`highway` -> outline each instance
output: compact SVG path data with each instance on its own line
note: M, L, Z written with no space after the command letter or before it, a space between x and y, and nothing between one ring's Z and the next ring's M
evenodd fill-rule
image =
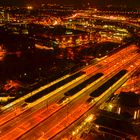
M140 94L140 85L139 87L140 83L140 78L139 71L136 71L127 82L122 85L121 88L120 88L114 93L117 94L118 94L122 92L136 92L134 93Z
M15 118L14 117L19 115L25 111L29 108L32 108L30 107L34 106L40 102L42 102L42 98L35 103L29 105L31 106L26 107L26 110L25 107L21 106L18 107L14 106L14 104L16 104L21 105L25 103L23 101L32 96L33 95L38 94L36 93L40 92L45 89L48 88L69 77L71 75L67 75L63 77L53 82L51 82L51 83L39 88L39 89L36 90L13 102L3 107L5 110L6 108L11 106L12 109L10 113L10 111L1 116L0 120L0 124L2 124L10 120L11 119ZM88 67L83 69L84 73L85 71L87 75L88 75L94 71L101 68L105 68L107 69L106 65L110 63L112 60L112 63L116 63L115 62L114 60L118 58L118 59L122 59L124 62L123 58L127 54L122 54L125 52L127 52L125 51L132 53L130 52L136 51L137 47L134 45L130 45L132 46L128 46L128 48L126 48L109 57L108 57L104 60L100 62L94 66L93 65L89 66ZM60 90L58 88L55 93L56 93ZM77 82L76 81L76 85L75 83L72 85L76 86ZM46 101L45 103L41 103L46 105ZM82 80L80 81L79 82L79 83L83 81ZM48 98L48 95L45 97ZM44 98L43 98L44 101L46 99ZM13 105L12 107L11 104L13 104ZM52 96L51 93L50 95ZM54 95L54 92L53 93ZM8 109L9 111L9 108Z
M99 100L99 98L96 100L100 101L98 103L94 102L94 106L90 112L86 112L86 116L85 114L80 118L72 125L67 128L66 129L66 130L61 132L56 136L52 139L56 140L62 138L62 137L72 139L72 138L75 139L78 137L79 140L81 138L79 137L86 128L84 127L88 127L89 131L90 129L90 123L89 121L87 125L87 122L83 121L88 115L89 117L89 114L92 114L93 118L91 118L91 122L96 118L94 114L96 114L97 117L98 112L96 112L98 107L101 103L100 102L104 103L109 96L110 95L116 91L118 88L119 90L123 87L121 87L123 84L124 83L128 80L129 81L128 79L133 75L135 70L139 70L140 66L140 58L135 62L133 63L134 67L130 69L132 70L130 71L122 78L106 91L102 94L102 97L101 95ZM129 66L128 69L130 70Z
M75 108L75 110L70 108L73 106L74 103L72 103L72 106L70 106L69 110L66 108L63 113L62 112L59 113L61 114L57 114L52 120L55 119L56 119L55 123L53 124L51 123L50 125L51 120L50 120L46 120L41 126L41 124L30 132L29 131L28 136L26 133L26 138L24 135L23 139L27 139L28 138L33 139L34 137L35 136L35 140L38 136L37 136L34 135L37 133L34 133L38 130L41 130L40 135L42 134L44 135L40 137L44 139L49 139L51 138L56 134L64 129L65 129L66 126L68 126L80 117L94 105L92 105L90 106L86 104L85 103L81 104L81 102L79 104L77 103L74 108ZM119 86L118 87L114 85L114 87L113 87L107 91L106 92L106 93L104 94L109 93L110 93L116 90L117 89L113 89L116 87L118 88L121 86L117 83L115 84ZM81 97L82 99L78 96L78 100L80 101L82 100L84 102L86 102L85 101L88 97L87 98L88 91L84 97ZM125 79L121 79L121 84L125 82L127 79L128 75L130 75L130 73L128 74L123 78ZM65 114L65 118L62 119L62 114ZM133 67L130 72L131 72L135 69ZM107 95L99 97L102 99L102 98ZM138 64L139 66L140 64L140 60ZM67 115L66 109L68 112L68 114ZM56 124L57 122L57 124L58 125L53 125ZM126 69L128 66L127 64L127 66ZM109 95L107 94L108 97ZM58 122L59 122L58 124L57 121Z
M2 117L0 120L0 140L7 139L26 139L30 140L37 139L50 139L70 125L77 120L89 110L89 109L94 108L94 104L87 104L86 100L89 98L89 94L98 88L102 85L109 79L122 69L125 69L129 72L121 80L116 83L114 87L109 88L96 102L99 102L102 98L106 98L104 100L111 94L127 81L127 80L135 71L135 70L139 68L140 62L140 58L136 51L138 46L132 45L104 59L100 62L95 65L91 65L85 69L81 70L84 74L64 85L56 89L43 97L36 100L32 103L28 103L27 106L23 107L19 106L17 109L17 114L13 112L13 117L8 119L8 116L11 116L12 112L9 111L8 113L2 115ZM57 104L57 101L64 97L64 93L68 92L71 89L75 87L85 81L97 73L103 73L103 76L98 79L94 82L88 85L75 94L69 97L69 101L61 105ZM106 96L107 93L111 93ZM43 90L47 89L45 87ZM23 100L26 101L27 98ZM39 91L37 94L41 92ZM30 97L32 96L34 95L30 95Z

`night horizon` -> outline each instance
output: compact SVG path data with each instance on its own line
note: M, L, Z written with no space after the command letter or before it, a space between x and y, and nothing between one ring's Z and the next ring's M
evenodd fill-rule
M0 0L0 140L140 140L140 0L48 0Z
M56 4L54 3L60 4L77 5L82 5L90 3L91 6L95 6L102 7L109 5L114 7L116 6L118 7L123 6L127 6L131 8L131 7L133 8L138 7L136 8L140 8L140 1L138 0L133 1L131 0L116 0L118 1L112 0L105 0L107 1L99 0L96 1L92 0L94 1L90 0L83 0L81 3L81 0L75 0L77 1L73 0L69 1L61 0L49 0L47 1L43 0L37 1L39 0L23 0L25 1L21 0L2 0L4 1L0 1L0 5L7 6L22 6L31 5L38 6L44 3L47 4L47 3L50 4L48 3Z

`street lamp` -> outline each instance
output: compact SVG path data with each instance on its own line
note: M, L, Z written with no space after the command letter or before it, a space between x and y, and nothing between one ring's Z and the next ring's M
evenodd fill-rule
M27 6L28 11L29 10L32 10L34 8L31 6Z

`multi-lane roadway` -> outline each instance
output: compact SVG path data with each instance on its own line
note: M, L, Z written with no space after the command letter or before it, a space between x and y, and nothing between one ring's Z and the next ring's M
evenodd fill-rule
M45 139L43 140L55 138L59 133L59 137L62 132L68 132L71 125L77 121L90 110L96 108L95 104L103 102L106 99L130 78L131 74L132 74L139 68L140 64L140 57L137 52L138 48L135 44L121 50L110 56L108 56L94 65L90 65L76 73L72 75L66 75L66 76L40 88L10 104L9 107L10 109L1 115L0 122L0 140L22 139L26 140L26 139L30 140ZM111 83L109 88L105 89L101 95L92 102L86 102L91 97L90 95L95 91L103 87L103 85L107 83L111 78L122 70L126 71L123 76L118 79L112 84ZM14 112L12 112L11 108L13 103L14 107ZM5 108L8 109L8 104ZM4 106L2 109L4 110Z

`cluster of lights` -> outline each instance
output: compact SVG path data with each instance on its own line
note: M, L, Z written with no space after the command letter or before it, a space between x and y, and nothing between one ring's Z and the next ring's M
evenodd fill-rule
M29 10L32 10L34 8L31 6L27 6L28 11Z
M72 130L72 136L74 136L78 135L79 132L81 132L82 128L83 130L86 125L91 123L95 117L93 114L91 114L80 124L82 125L77 126L73 132Z
M107 27L107 29L116 30L120 32L128 33L128 31L126 29L117 27L117 29L115 26L109 25L105 25L102 27L106 29Z
M4 50L3 44L1 47L0 45L0 61L4 61L3 60L5 57L7 52L5 48Z

